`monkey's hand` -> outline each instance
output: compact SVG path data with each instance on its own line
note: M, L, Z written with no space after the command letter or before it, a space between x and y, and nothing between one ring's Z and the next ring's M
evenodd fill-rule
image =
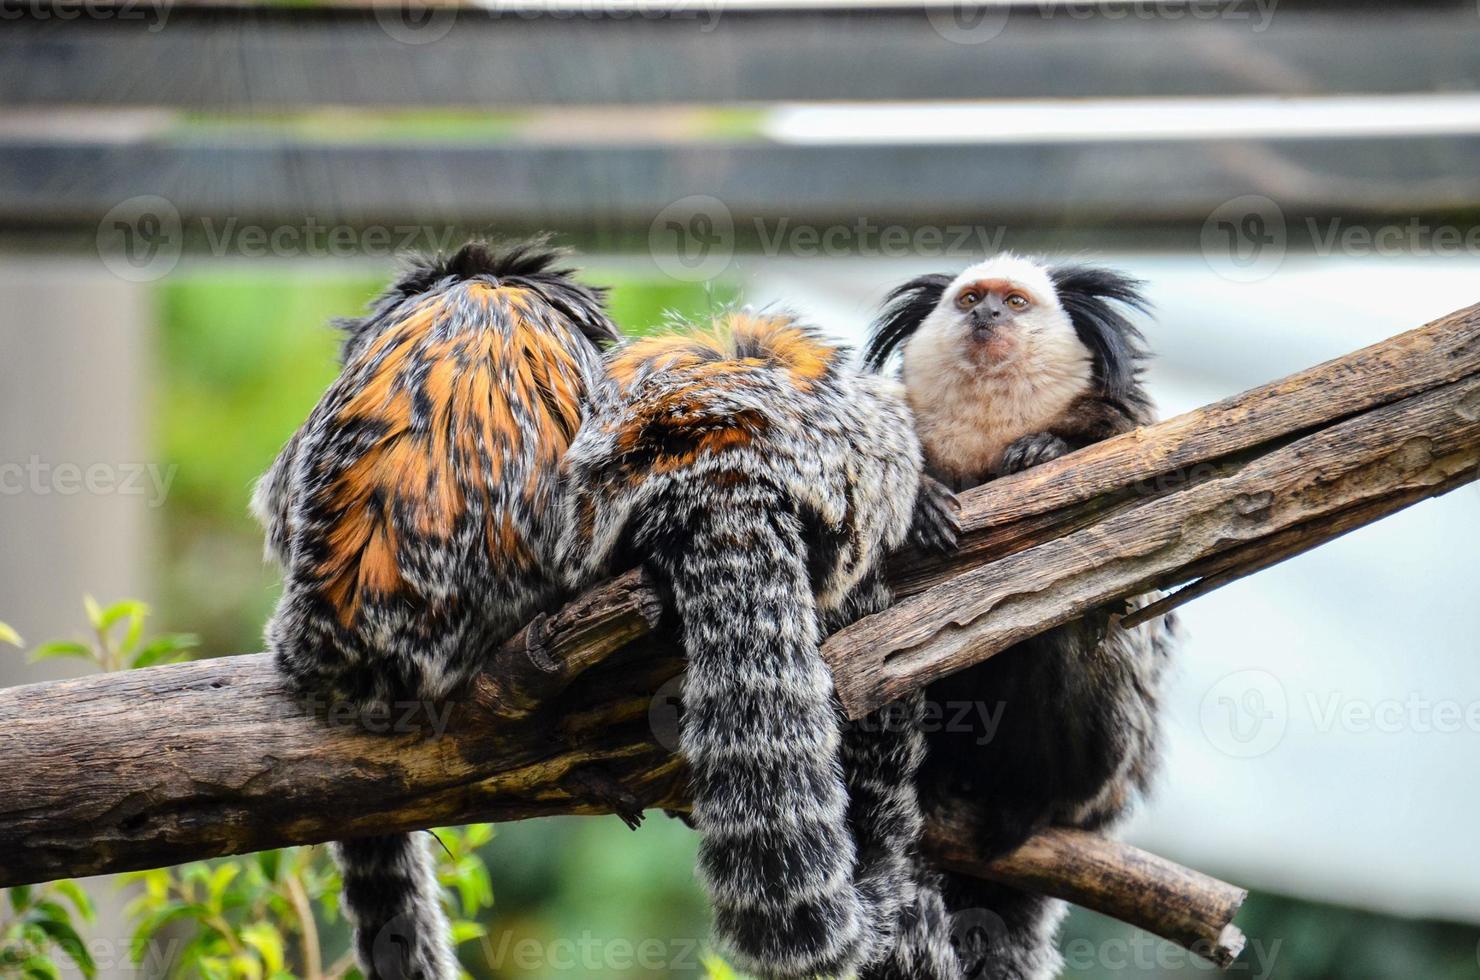
M1071 449L1064 440L1048 432L1041 432L1021 437L1007 447L997 468L997 476L1010 475L1053 460L1068 453Z
M943 484L929 476L922 476L914 508L914 520L908 538L908 544L927 552L950 554L956 550L961 529L960 518L961 507L956 495Z

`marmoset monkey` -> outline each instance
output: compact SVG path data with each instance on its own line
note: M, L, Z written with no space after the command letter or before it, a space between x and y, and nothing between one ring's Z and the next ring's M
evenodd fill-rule
M284 590L266 636L280 669L302 691L368 712L387 711L394 702L435 702L457 694L504 639L565 596L565 575L556 567L557 494L560 463L581 422L584 398L601 373L599 347L617 337L596 293L553 266L558 256L535 242L499 253L471 242L449 258L417 261L377 300L367 316L346 322L341 372L261 481L252 505L267 531L268 552L284 566ZM368 980L451 980L459 974L426 837L399 834L346 840L335 845L360 964Z
M567 454L566 549L579 580L640 561L671 591L687 656L679 745L692 774L693 822L702 836L699 862L721 945L742 970L764 980L850 976L958 977L944 908L931 880L916 877L912 853L922 825L913 779L923 751L916 701L889 724L844 726L820 645L824 633L889 604L881 560L916 527L920 540L954 542L954 500L931 480L922 484L920 446L896 381L857 372L844 351L788 317L730 314L708 332L640 339L610 355L590 416Z
M1152 421L1152 408L1139 380L1142 336L1126 314L1147 309L1139 283L1109 270L1073 265L1051 266L1006 253L980 262L958 275L925 275L892 290L866 350L866 364L879 370L896 350L902 353L901 375L917 424L928 472L958 490L1014 473ZM930 685L925 695L932 705L984 705L997 727L992 731L979 712L945 712L964 721L930 735L920 779L925 800L953 795L975 801L991 816L979 839L984 858L1007 853L1044 826L1100 828L1116 820L1147 787L1156 765L1162 676L1174 641L1171 616L1125 631L1104 608ZM1053 977L1062 963L1053 943L1064 905L1016 889L958 875L946 875L945 894L954 915L990 913L986 927L958 937L966 975L1017 980Z

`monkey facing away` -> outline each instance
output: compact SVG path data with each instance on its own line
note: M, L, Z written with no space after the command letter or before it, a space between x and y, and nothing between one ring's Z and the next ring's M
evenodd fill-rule
M1154 420L1138 374L1144 354L1140 333L1126 313L1147 310L1138 282L1102 268L1051 266L1006 253L974 265L957 276L925 275L896 288L872 333L865 362L877 371L896 350L902 353L901 372L930 473L958 491L1025 469ZM919 781L925 800L954 796L977 802L989 817L978 842L984 857L1006 853L1047 825L1102 828L1124 814L1136 795L1145 793L1156 766L1162 678L1174 641L1171 617L1124 631L1104 608L930 685L925 695L933 705L985 707L995 731L979 711L953 713L971 720L931 734ZM1053 941L1064 910L1062 903L963 876L946 875L944 894L958 922L961 962L968 976L1020 980L1053 977L1062 963ZM971 915L980 927L962 936Z
M845 351L787 317L733 313L721 319L713 332L641 339L612 354L588 420L567 454L566 545L578 578L643 561L671 593L688 659L679 742L691 773L694 824L701 834L700 875L714 906L717 937L741 970L764 979L830 976L959 977L949 941L949 923L932 881L918 877L911 858L922 823L912 781L924 749L914 714L889 725L844 726L819 647L823 633L888 604L881 560L915 528L920 539L954 542L954 501L931 480L922 488L919 444L896 382L851 368Z
M551 609L565 596L564 576L554 565L560 460L580 425L585 395L601 374L599 347L617 337L598 295L554 267L558 255L535 243L496 253L482 243L470 243L449 258L417 261L377 300L367 316L346 322L341 372L258 485L252 508L266 528L268 553L284 566L284 590L266 638L283 673L303 692L373 712L399 701L437 701L455 694L482 666L486 655L539 611ZM368 980L444 980L458 976L426 834L364 837L335 845L360 964Z

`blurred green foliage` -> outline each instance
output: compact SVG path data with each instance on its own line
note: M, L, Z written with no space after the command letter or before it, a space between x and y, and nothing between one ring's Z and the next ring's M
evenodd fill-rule
M89 980L97 975L97 968L75 923L76 918L90 924L95 918L93 905L87 895L74 881L63 881L34 886L22 886L3 890L6 898L0 901L0 976L24 977L28 980L57 980L61 975L59 954Z
M138 886L124 913L132 924L128 961L147 976L211 980L358 980L347 928L339 928L331 961L322 930L339 922L340 876L325 847L296 847L115 876L119 886ZM0 911L0 975L54 980L60 976L60 954L88 979L98 970L73 914L91 924L94 907L76 881L7 888L9 916ZM103 606L87 595L83 603L90 632L89 641L58 640L41 644L29 655L32 662L59 657L86 658L104 672L142 668L187 658L196 641L190 634L165 634L146 641L143 628L150 607L134 599ZM438 875L449 908L453 942L461 945L485 938L482 913L493 905L493 884L480 850L494 837L491 824L439 830ZM20 639L10 627L2 627L0 640L20 646Z
M165 634L145 640L143 633L144 622L150 613L149 606L136 600L122 600L103 608L91 595L85 595L83 605L90 632L87 640L54 640L39 645L27 656L30 662L61 658L79 658L89 660L103 672L140 668L187 660L199 641L194 634Z

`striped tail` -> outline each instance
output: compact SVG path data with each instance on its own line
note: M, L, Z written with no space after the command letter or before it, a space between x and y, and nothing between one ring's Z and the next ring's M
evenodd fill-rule
M741 499L710 500L658 562L669 570L688 657L680 744L691 770L695 825L702 835L698 870L714 906L717 937L738 968L762 980L847 976L857 968L865 951L865 913L853 881L855 849L848 825L848 800L840 763L840 737L831 676L819 654L820 631L799 524L781 501L753 489Z
M344 903L355 928L356 956L366 980L456 980L460 971L450 943L450 927L442 908L430 835L402 834L370 837L335 843L334 854L342 873Z

